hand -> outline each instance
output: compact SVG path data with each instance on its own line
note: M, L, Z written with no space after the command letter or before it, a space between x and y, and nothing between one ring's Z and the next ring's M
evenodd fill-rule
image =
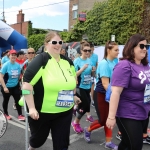
M96 71L96 67L93 66L92 68L92 72L95 72Z
M3 88L5 93L9 93L9 91L7 87L5 87Z
M29 111L29 115L32 119L37 120L39 119L39 114L35 108L30 108Z
M89 64L85 64L82 68L84 71L88 66Z
M107 118L106 125L108 128L112 130L114 127L116 123L116 119L115 118L113 119Z
M79 103L81 103L81 101L79 97L75 96L74 97L74 101L77 106Z

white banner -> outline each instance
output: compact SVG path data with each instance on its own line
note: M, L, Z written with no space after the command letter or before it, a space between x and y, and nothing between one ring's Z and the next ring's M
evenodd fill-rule
M7 41L10 36L14 30L13 28L12 28L8 25L2 21L0 19L0 37L1 37Z

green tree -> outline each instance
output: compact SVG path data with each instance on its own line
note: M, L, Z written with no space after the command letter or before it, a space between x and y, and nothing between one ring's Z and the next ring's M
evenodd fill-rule
M136 33L144 33L146 29L143 29L143 20L145 17L144 12L145 14L145 8L147 8L145 5L145 0L109 0L105 2L99 2L95 3L92 9L88 12L87 13L86 21L85 22L81 22L77 21L77 22L74 26L73 30L68 34L67 40L70 41L75 40L73 41L79 40L81 39L83 34L87 34L89 39L88 40L93 42L97 45L100 45L105 44L106 41L110 40L110 38L112 34L116 36L116 41L120 44L125 44L126 40L132 35ZM147 25L147 29L150 24L150 20L148 24Z
M44 43L45 35L45 34L39 34L35 35L31 35L28 39L28 47L31 47L35 49L36 52Z

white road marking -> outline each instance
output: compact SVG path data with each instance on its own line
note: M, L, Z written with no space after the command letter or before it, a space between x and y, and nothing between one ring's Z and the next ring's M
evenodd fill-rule
M16 118L14 116L10 116L12 117L12 120L8 120L8 124L9 123L15 126L16 126L25 130L26 129L25 124L25 122L20 121ZM70 135L70 144L75 142L81 139L82 137L83 139L83 133L81 134L74 134ZM102 127L98 129L91 132L95 132L100 130L104 128ZM49 134L48 139L52 140L51 134ZM27 130L30 131L30 129Z

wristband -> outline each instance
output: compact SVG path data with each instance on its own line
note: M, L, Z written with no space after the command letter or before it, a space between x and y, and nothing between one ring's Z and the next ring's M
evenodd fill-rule
M115 118L109 118L107 119L114 120L115 120Z
M28 95L33 94L34 96L34 91L26 90L22 90L22 95ZM31 92L32 92L32 93L31 94Z
M73 96L76 96L76 94L73 94Z

